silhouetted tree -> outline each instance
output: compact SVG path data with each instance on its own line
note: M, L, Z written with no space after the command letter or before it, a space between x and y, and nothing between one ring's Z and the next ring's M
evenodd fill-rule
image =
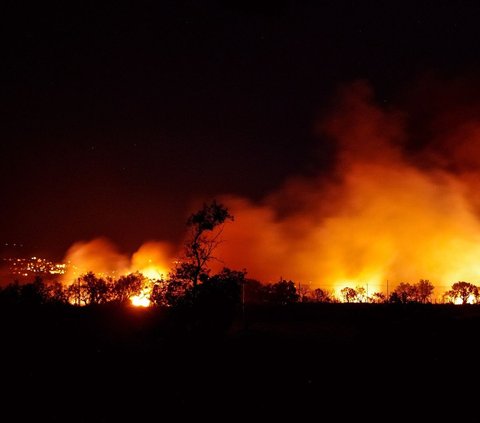
M122 276L112 283L111 288L111 299L117 302L124 303L128 302L131 297L139 294L144 286L145 281L145 277L140 273L136 272L137 273L131 273L127 275Z
M175 270L176 276L172 279L187 281L191 281L193 297L195 297L197 286L201 278L206 278L208 275L207 263L213 258L213 251L219 245L220 241L219 237L223 229L223 224L229 220L233 220L233 217L225 206L214 201L212 203L203 205L202 209L191 215L187 221L187 225L190 231L190 235L185 245L185 253L183 258Z
M15 280L15 281L7 285L1 292L1 301L5 304L16 304L20 303L21 299L21 288L20 284L18 280Z
M358 301L357 292L356 290L350 287L345 287L340 291L343 301L349 303L357 302Z
M421 279L416 285L415 283L415 291L416 301L420 302L421 303L425 303L429 302L434 290L434 286L429 280L425 280Z
M299 300L299 296L296 289L294 282L290 280L288 281L281 279L280 281L267 287L268 291L268 300L276 304L280 304L285 305L294 303Z
M107 302L109 299L109 293L110 291L108 283L102 278L97 277L93 272L89 272L80 276L68 289L68 295L72 303L79 305L83 304L88 305L99 304Z
M49 298L47 287L41 277L37 276L33 282L21 284L17 281L15 281L6 286L0 293L0 298L3 303L13 304L36 305L44 304L48 302Z
M298 283L297 292L299 297L299 301L301 302L305 302L309 301L310 297L310 289L308 285L306 284Z
M313 291L313 301L323 303L333 302L333 294L330 292L326 290L320 289L322 288L318 288Z
M458 299L460 300L462 304L466 304L470 302L476 301L476 299L479 295L479 288L475 285L464 281L460 281L453 284L450 290L446 293L448 297L450 297L453 303Z
M68 302L67 287L58 281L54 281L54 282L47 284L46 288L47 292L47 302L52 303L64 304Z
M417 301L417 290L412 284L401 282L395 289L390 297L390 301L393 302L408 303Z
M251 279L244 279L244 289L245 303L252 304L257 304L264 303L268 301L268 290L264 284L257 280Z
M370 298L370 302L378 304L378 303L382 303L386 302L386 297L383 293L379 292L374 292Z
M356 302L363 303L368 302L368 296L366 290L363 286L358 286L355 288L356 294Z
M191 286L189 282L183 279L178 278L175 273L170 275L167 280L157 280L153 285L150 299L153 304L160 306L168 306L166 307L176 306L190 302L191 298Z
M71 304L78 305L78 306L83 305L85 305L87 300L85 291L81 288L78 278L77 280L68 286L66 290L67 301Z
M240 302L241 288L245 280L246 271L236 271L226 268L224 268L221 272L209 278L202 283L199 289L199 292L202 298L212 298L221 299L222 302L232 304L237 304Z
M35 305L43 304L48 301L48 292L46 286L41 277L37 276L32 283L27 283L20 286L20 294L21 302L25 304Z
M198 288L198 293L195 305L198 311L197 317L204 329L224 330L229 326L234 316L241 299L241 290L245 277L245 271L233 271L225 267L221 272L207 279L200 284Z
M155 281L154 280L152 287L150 296L150 300L154 305L161 306L167 306L169 305L166 300L165 295L167 290L167 286L170 281L169 279L165 280L166 279L160 279Z
M169 306L176 306L191 303L193 299L192 287L189 281L179 278L170 278L166 283L166 284L162 291L163 299L163 304Z
M425 280L421 279L418 283L413 285L409 283L400 283L395 289L388 300L391 302L409 303L416 302L421 303L425 303L429 302L433 293L434 287L429 280Z

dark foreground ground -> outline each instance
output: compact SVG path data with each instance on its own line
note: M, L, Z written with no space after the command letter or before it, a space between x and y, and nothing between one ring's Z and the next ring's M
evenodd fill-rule
M161 310L112 307L85 309L60 309L53 307L1 309L2 354L0 366L2 390L1 421L61 421L65 422L166 421L205 418L209 421L274 421L279 419L297 421L430 421L449 418L453 421L479 421L478 393L480 381L480 307L431 305L420 306L325 304L299 304L292 307L247 307L245 320L240 314L226 332L221 333L212 329L192 330L184 320L185 316L171 315Z

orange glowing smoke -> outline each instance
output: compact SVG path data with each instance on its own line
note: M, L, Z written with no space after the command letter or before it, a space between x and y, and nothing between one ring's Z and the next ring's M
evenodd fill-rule
M247 269L248 276L267 282L276 282L281 277L305 284L337 291L346 286L367 286L370 293L386 290L388 279L391 290L400 282L416 282L421 279L427 279L437 286L437 296L447 290L455 281L468 281L478 284L480 277L480 192L478 188L480 180L480 108L461 99L470 97L464 93L456 97L445 88L423 83L411 113L377 106L367 83L359 82L343 89L331 114L317 126L321 142L336 142L337 154L331 175L291 178L279 189L256 203L244 198L226 195L221 198L235 217L235 222L224 226L223 240L214 255L222 261L212 263L215 271L224 266L236 269ZM121 254L106 240L98 239L85 243L76 243L66 257L82 271L123 273L138 270L151 278L166 274L172 263L171 252L165 243L146 243L130 258Z
M118 251L117 247L106 238L98 238L88 241L82 241L74 243L68 250L64 261L68 266L62 280L67 283L71 282L81 275L91 271L101 276L117 277L128 272L130 265L128 257Z
M138 272L142 274L147 278L156 280L165 278L172 266L172 250L170 245L164 242L158 242L152 241L144 243L131 257L125 254L120 253L115 245L105 238L97 238L92 240L83 242L78 242L72 245L67 252L64 262L68 263L67 271L62 279L66 283L70 283L79 276L91 271L102 277L111 277L115 278L126 274Z
M324 177L291 179L279 190L256 204L244 198L226 196L222 199L230 208L236 221L224 229L224 240L217 255L232 268L247 268L249 276L266 281L275 281L282 277L309 284L311 288L322 287L338 291L345 286L368 286L370 293L386 290L387 279L391 287L402 281L416 282L420 279L428 279L443 292L454 282L461 280L476 282L480 279L480 225L471 186L480 180L480 122L462 122L456 139L454 129L450 128L449 141L441 140L447 155L429 145L413 154L407 154L408 137L404 115L394 111L382 110L373 103L373 94L365 83L357 83L344 90L333 114L319 125L322 135L335 140L338 147L338 160L334 174L327 182ZM460 168L463 160L468 161L468 175L453 171L444 163L455 159L455 165ZM465 154L451 154L458 139Z
M159 242L151 241L143 244L132 256L131 260L130 271L137 271L141 273L146 277L150 279L165 279L171 269L172 257L172 253L171 246L164 242Z

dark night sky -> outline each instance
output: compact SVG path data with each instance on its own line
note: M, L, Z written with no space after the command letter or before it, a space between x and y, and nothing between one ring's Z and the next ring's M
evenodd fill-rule
M337 84L363 77L372 83L380 100L386 102L420 73L429 70L452 74L475 71L479 64L480 7L473 6L474 2L386 2L370 6L365 2L317 2L322 4L282 1L258 6L259 2L208 2L162 1L143 7L102 6L100 2L62 2L48 8L42 1L36 9L2 6L0 129L1 133L0 186L2 215L0 233L1 242L22 242L36 250L59 256L73 241L106 235L130 252L147 239L175 239L180 236L192 201L230 192L258 199L282 183L288 175L317 171L328 165L330 148L312 135L315 116L328 105Z

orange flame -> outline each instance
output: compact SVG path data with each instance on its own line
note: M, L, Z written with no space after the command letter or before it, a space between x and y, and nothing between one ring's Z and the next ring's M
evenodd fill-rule
M99 238L84 242L76 242L68 251L65 260L69 265L66 272L63 276L64 283L70 284L81 275L91 271L102 277L111 277L116 278L126 274L138 272L147 278L147 282L142 289L141 293L130 298L132 305L142 307L147 307L151 305L150 297L153 285L149 281L164 279L168 273L170 267L172 249L170 245L164 242L156 242L152 241L144 243L130 258L126 255L120 253L113 243L104 238Z
M150 279L162 279L166 278L171 266L169 263L171 262L171 246L164 242L149 241L143 244L132 256L131 260L130 271L137 271L141 273L146 277Z
M225 196L221 199L235 217L235 223L226 225L222 236L224 240L214 254L221 260L212 263L214 271L224 266L240 269L246 268L249 276L267 282L276 282L282 277L306 284L312 289L319 287L338 292L346 286L367 288L370 293L391 291L400 282L416 282L421 279L429 279L437 288L437 297L457 281L479 282L480 276L480 196L477 189L480 178L480 123L476 120L480 107L474 108L470 101L465 108L455 96L454 106L448 102L449 94L441 101L435 100L434 111L421 122L430 138L412 148L411 138L420 137L421 132L410 132L409 120L416 120L403 111L381 108L374 103L373 94L367 84L360 82L343 89L332 114L318 125L320 137L335 140L338 147L337 161L330 179L323 173L315 177L299 177L290 179L279 189L256 203L241 197ZM68 252L67 259L80 269L122 273L138 270L147 276L157 278L167 273L172 259L170 247L163 243L146 243L129 259L104 240L98 239L85 243L76 243ZM425 103L431 92L420 97Z
M151 294L151 288L147 288L142 290L142 292L138 295L137 295L130 297L131 304L134 306L139 307L149 307L151 304L150 296Z
M469 179L442 166L423 165L432 154L431 149L418 153L415 162L401 146L408 144L404 120L399 113L382 110L373 104L371 91L364 83L358 83L344 91L333 115L319 126L323 133L336 140L339 147L338 161L334 177L327 183L324 178L297 178L289 181L279 190L256 204L244 198L224 196L223 201L230 206L236 222L226 227L219 257L231 267L247 268L250 276L268 281L275 281L281 276L298 281L310 282L310 286L332 289L338 293L342 287L368 286L370 292L386 292L388 280L391 288L401 281L416 282L420 279L428 279L437 286L437 295L442 293L454 282L461 280L476 282L480 277L480 223L470 181L480 181L480 159L474 171L469 153ZM480 124L476 124L477 131L470 130L467 138L462 128L462 148L467 151L480 153Z

